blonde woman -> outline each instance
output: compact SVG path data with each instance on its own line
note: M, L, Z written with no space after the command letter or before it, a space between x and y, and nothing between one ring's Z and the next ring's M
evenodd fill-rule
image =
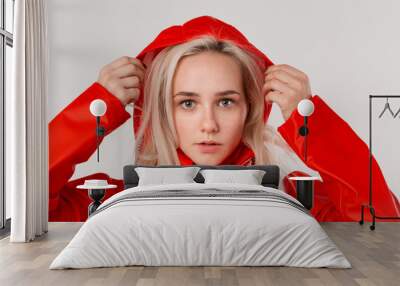
M50 221L82 221L86 219L89 200L85 194L71 191L85 180L90 178L107 179L118 186L116 191L107 193L107 198L123 189L123 181L109 177L105 174L96 174L68 182L76 164L86 161L95 150L96 146L92 132L94 123L88 107L93 99L100 98L107 102L108 107L104 122L108 134L131 117L125 110L126 104L134 104L135 109L133 121L136 138L135 163L155 166L168 164L175 165L205 164L209 165L232 164L242 165L265 164L278 164L281 170L281 188L294 196L294 186L287 181L288 174L304 173L321 176L323 181L315 184L315 205L311 212L319 221L359 221L360 205L368 201L368 151L364 143L344 121L318 96L312 96L309 80L304 73L288 65L275 65L234 27L208 15L190 20L181 26L173 26L164 30L136 57L122 57L105 66L100 72L98 80L54 118L50 123ZM399 202L388 188L378 165L374 162L376 178L375 187L380 189L375 198L375 209L382 215L398 216L400 212ZM302 160L304 138L297 134L303 120L296 110L298 102L305 98L311 99L316 107L310 124L310 142L307 165ZM277 130L266 124L273 102L278 105L285 121ZM80 119L72 121L67 118L73 114Z

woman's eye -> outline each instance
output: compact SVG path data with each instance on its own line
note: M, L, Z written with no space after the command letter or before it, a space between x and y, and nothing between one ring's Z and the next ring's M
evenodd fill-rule
M235 102L231 99L223 99L219 102L223 105L221 106L229 106Z
M195 103L191 100L185 100L181 102L180 102L179 106L180 105L185 109L189 109L193 108L194 104Z

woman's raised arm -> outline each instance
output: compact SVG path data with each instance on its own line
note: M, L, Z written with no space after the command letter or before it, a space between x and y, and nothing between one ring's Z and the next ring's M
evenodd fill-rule
M86 90L65 108L54 118L50 122L48 126L49 142L49 210L51 211L57 208L60 189L65 185L73 174L76 164L87 161L96 149L96 132L95 134L96 122L95 118L90 112L89 107L92 100L97 99L101 99L105 101L107 105L107 110L101 120L102 124L105 128L107 135L130 118L130 115L118 99L98 83L95 83Z
M369 197L369 151L368 147L345 121L338 115L317 95L311 98L315 106L315 110L308 120L309 133L308 138L307 165L320 173L323 182L315 181L315 203L311 213L320 221L360 221L360 210L361 204L367 204ZM388 187L378 163L373 158L373 203L377 216L400 216L400 205L398 200ZM303 124L303 118L295 109L288 120L277 129L281 135L300 158L304 159L304 138L299 135L298 130ZM285 190L294 189L294 184L285 179ZM294 173L289 175L299 175Z
M142 63L135 58L123 56L106 65L100 70L97 82L93 84L57 115L49 124L49 209L51 211L57 208L60 190L66 184L73 174L75 165L87 161L96 149L96 122L94 117L89 110L90 103L95 99L102 99L107 105L107 110L105 114L102 118L102 123L106 131L105 135L110 133L130 118L130 114L125 110L125 106L130 103L136 101L140 93L140 88L144 78L145 69Z

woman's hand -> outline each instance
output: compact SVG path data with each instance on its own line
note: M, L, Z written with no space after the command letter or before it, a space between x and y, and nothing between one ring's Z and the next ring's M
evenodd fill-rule
M297 107L298 104L302 99L311 98L311 90L309 80L306 74L299 70L291 66L283 64L284 65L274 65L269 67L265 72L265 82L261 92L264 95L267 102L276 102L280 108L285 121L289 118L292 113Z
M141 61L133 57L123 56L103 67L100 72L97 82L107 89L111 93L119 99L124 106L137 100L140 94L140 87L144 79L145 68L141 62Z

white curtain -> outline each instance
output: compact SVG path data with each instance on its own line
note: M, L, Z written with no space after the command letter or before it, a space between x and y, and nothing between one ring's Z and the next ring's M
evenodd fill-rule
M17 0L15 4L14 33L14 45L13 49L14 65L11 96L5 99L7 103L6 118L6 180L11 191L11 229L10 242L28 242L48 231L48 184L47 125L46 121L47 109L47 94L48 60L47 37L47 17L45 0Z

